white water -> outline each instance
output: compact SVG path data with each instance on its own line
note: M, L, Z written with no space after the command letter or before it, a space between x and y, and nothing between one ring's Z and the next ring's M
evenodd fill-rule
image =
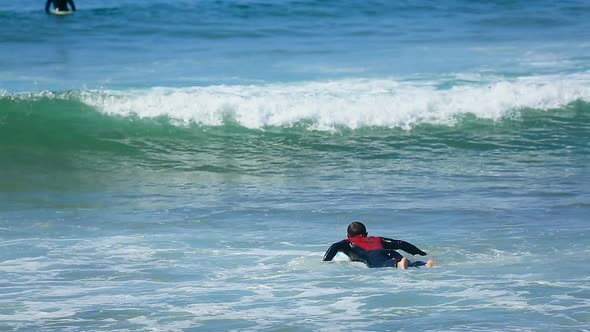
M107 114L128 116L132 114L141 117L152 117L167 116L180 125L193 123L211 126L219 126L229 119L247 128L260 129L269 126L291 126L301 121L310 121L314 124L313 129L330 130L337 126L353 129L373 126L408 129L418 124L437 124L452 125L459 115L472 114L481 119L497 120L507 116L514 116L518 111L528 108L546 110L562 107L576 100L590 100L590 74L564 76L542 76L521 78L509 81L470 75L458 75L449 80L432 81L406 80L344 80L324 82L304 82L297 84L274 84L250 86L217 86L182 88L157 88L127 91L86 91L81 93L81 100Z

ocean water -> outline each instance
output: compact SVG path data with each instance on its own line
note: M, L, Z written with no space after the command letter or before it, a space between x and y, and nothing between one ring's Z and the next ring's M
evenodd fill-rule
M62 17L45 15L42 1L25 0L3 4L0 10L0 313L1 331L590 331L590 10L588 1L384 1L238 0L232 1L78 0L76 14ZM333 263L320 261L328 246L346 236L346 228L352 220L363 220L370 234L405 240L419 247L439 263L435 269L371 269L338 255Z

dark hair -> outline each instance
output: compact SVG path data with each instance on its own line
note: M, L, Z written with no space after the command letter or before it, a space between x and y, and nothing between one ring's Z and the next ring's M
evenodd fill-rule
M360 235L367 236L367 233L365 225L360 222L356 221L354 222L353 222L349 225L347 230L348 236L353 237Z

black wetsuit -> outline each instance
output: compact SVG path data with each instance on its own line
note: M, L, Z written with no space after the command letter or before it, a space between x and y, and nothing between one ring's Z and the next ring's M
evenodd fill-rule
M323 258L323 261L331 261L338 252L344 253L353 261L364 262L369 268L384 267L396 267L398 262L404 257L396 251L398 249L413 255L426 255L426 253L410 243L404 241L378 237L369 237L367 238L361 238L361 242L357 239L345 239L330 246ZM421 261L411 262L409 266L423 266L425 263ZM376 242L366 246L362 241L369 240ZM366 247L362 249L361 245Z
M45 11L48 12L50 11L50 5L53 3L55 9L59 11L69 11L68 4L71 6L71 11L76 11L76 8L74 3L73 0L47 0L45 7Z

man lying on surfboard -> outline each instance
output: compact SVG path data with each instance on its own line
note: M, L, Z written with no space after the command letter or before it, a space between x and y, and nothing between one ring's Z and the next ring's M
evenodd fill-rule
M76 11L76 8L74 3L73 0L47 0L45 7L45 11L50 14L50 5L53 3L56 12L63 12ZM68 3L71 7L71 9L68 8Z
M372 236L369 237L365 226L361 222L355 221L348 226L347 233L347 238L330 246L330 247L323 257L323 261L331 261L338 252L344 253L353 261L357 261L364 262L369 268L382 267L396 267L400 269L406 269L409 267L416 267L421 266L432 267L436 265L432 259L426 262L420 261L411 262L396 251L396 249L402 250L413 255L417 254L423 256L428 254L413 245L404 241Z

